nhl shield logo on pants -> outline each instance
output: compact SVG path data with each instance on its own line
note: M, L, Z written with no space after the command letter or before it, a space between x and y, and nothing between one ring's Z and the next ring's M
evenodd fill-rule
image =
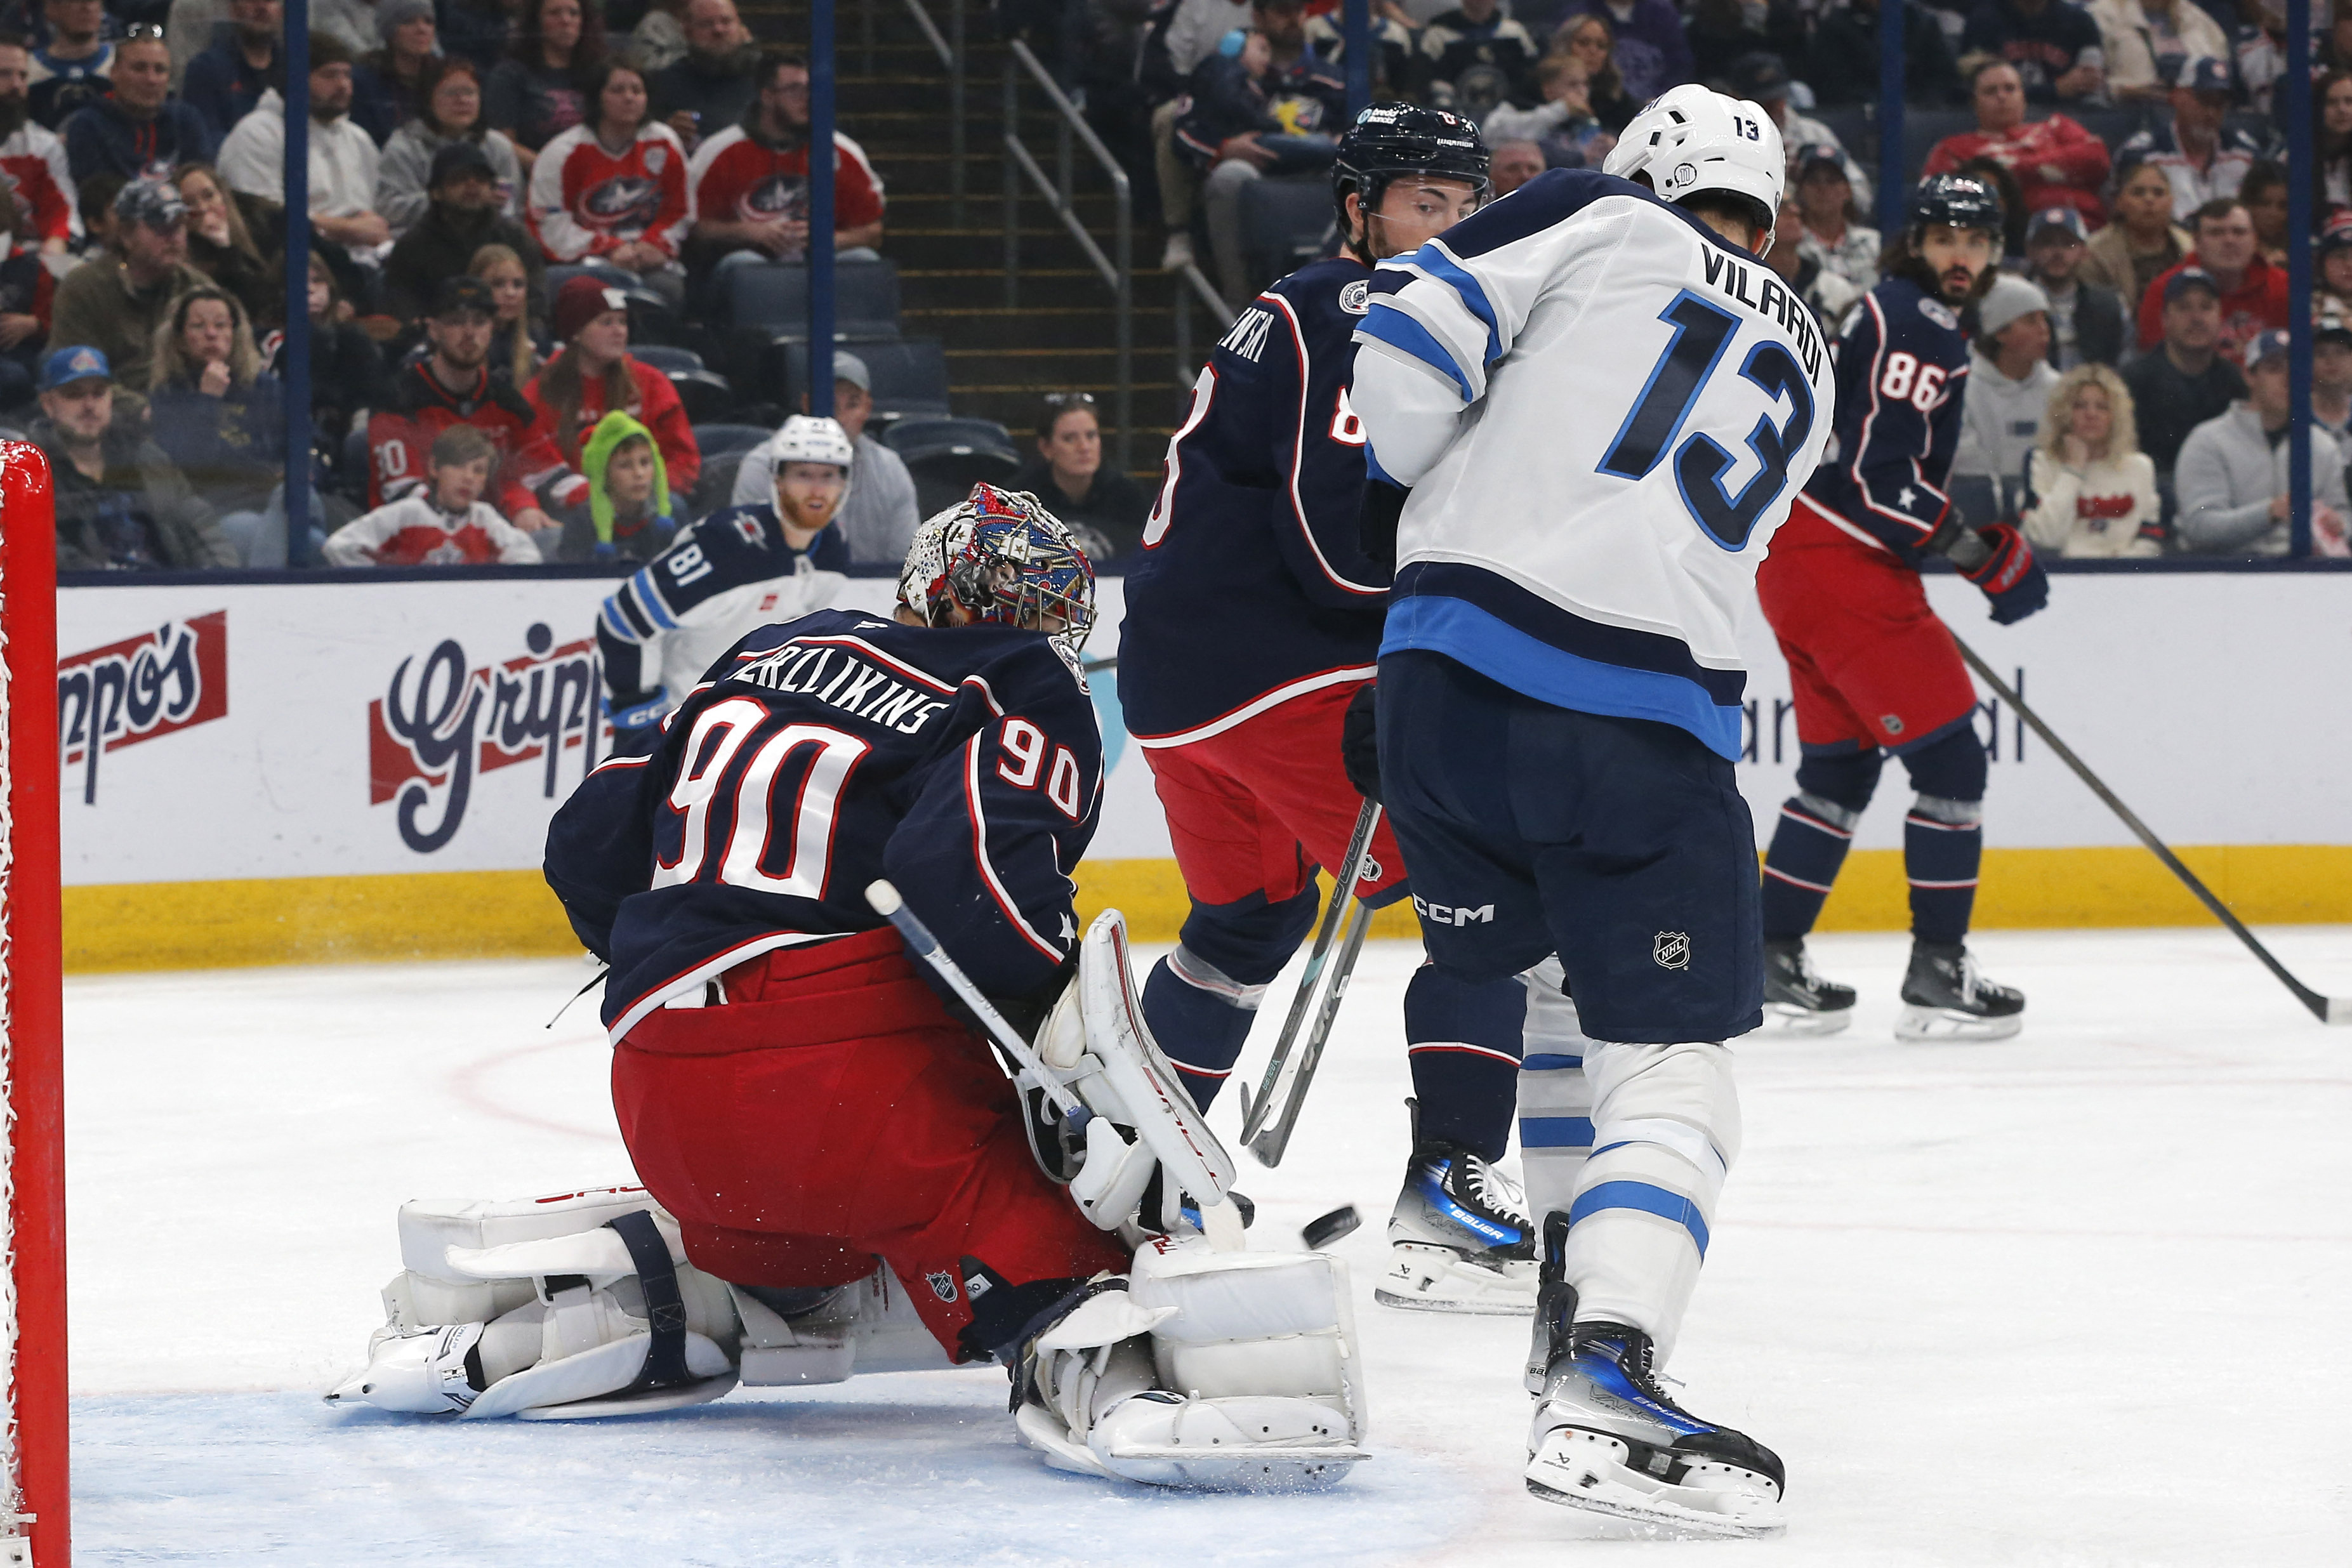
M925 1278L936 1297L943 1303L951 1303L957 1299L957 1289L954 1275L945 1270L927 1272Z
M1653 959L1661 967L1673 970L1686 970L1690 960L1690 938L1686 933L1661 931L1654 936Z

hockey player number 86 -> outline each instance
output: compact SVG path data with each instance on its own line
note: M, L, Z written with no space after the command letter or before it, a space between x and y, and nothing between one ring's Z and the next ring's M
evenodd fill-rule
M870 747L866 740L824 726L787 724L752 750L739 773L734 766L756 731L773 717L758 701L731 698L713 705L699 716L685 753L688 762L671 787L667 804L682 817L677 857L674 862L656 850L653 888L697 880L709 855L711 806L732 775L735 781L734 810L716 879L722 883L766 894L823 901L835 814L842 786ZM782 825L771 813L777 776L792 754L810 746L817 748L797 791L790 828L792 849L782 875L771 875L761 866L775 828Z
M1722 479L1736 459L1705 432L1692 434L1675 455L1675 473L1684 501L1703 529L1725 549L1741 549L1762 515L1787 487L1789 464L1804 444L1816 414L1813 397L1801 370L1784 346L1769 340L1750 350L1738 373L1770 395L1775 408L1759 418L1746 439L1760 467L1735 497L1726 489ZM1634 481L1647 476L1673 448L1740 324L1738 317L1686 289L1659 316L1675 330L1599 467L1601 472ZM1786 420L1776 423L1773 414L1784 396L1790 406Z

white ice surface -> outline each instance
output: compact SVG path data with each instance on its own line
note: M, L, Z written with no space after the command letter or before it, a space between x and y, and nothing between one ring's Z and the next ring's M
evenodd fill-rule
M394 1208L412 1195L511 1197L612 1181L627 1171L605 1093L606 1053L585 998L551 1032L540 1027L586 972L560 960L75 979L68 986L77 1561L390 1564L514 1561L601 1563L1554 1563L1595 1552L1736 1552L1762 1563L2351 1563L2352 1031L2321 1029L2221 932L1984 934L1988 969L2031 994L2028 1033L2002 1045L1896 1047L1887 1033L1904 946L1894 936L1817 940L1822 967L1864 988L1856 1028L1827 1042L1755 1037L1739 1048L1748 1134L1675 1365L1687 1404L1776 1448L1790 1469L1789 1536L1767 1545L1623 1546L1580 1542L1580 1519L1522 1490L1524 1321L1401 1314L1370 1301L1405 1138L1399 1000L1417 953L1396 944L1368 949L1316 1092L1280 1171L1244 1165L1264 1236L1288 1244L1307 1218L1353 1201L1368 1223L1339 1249L1354 1266L1379 1457L1327 1496L1245 1500L1168 1495L1052 1474L1012 1439L999 1371L907 1375L751 1394L675 1416L576 1425L464 1424L325 1408L316 1393L358 1359L395 1261ZM2352 991L2352 930L2303 926L2269 933L2284 960L2324 990Z

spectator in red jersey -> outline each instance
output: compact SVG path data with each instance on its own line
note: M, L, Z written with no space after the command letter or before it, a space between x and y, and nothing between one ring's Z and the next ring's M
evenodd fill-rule
M561 132L585 121L592 114L586 81L602 66L607 50L600 9L578 0L524 0L510 56L493 71L485 89L486 115L490 124L506 132L515 143L527 173L538 151Z
M595 261L628 271L677 307L683 299L684 274L677 257L689 223L686 152L671 129L649 119L644 75L633 65L608 62L592 84L593 120L551 140L534 166L528 213L530 226L551 262Z
M808 240L809 76L807 63L797 56L772 55L759 66L759 95L740 122L708 138L696 152L688 172L694 214L689 265L705 270L742 261L798 260L804 256ZM882 233L885 203L881 181L857 143L836 131L834 154L835 253L842 259L875 259Z
M2264 330L2286 329L2289 319L2288 278L2284 268L2273 267L2263 257L2251 215L2241 202L2223 196L2199 207L2194 217L2195 250L2189 258L2152 281L2142 298L2138 322L2139 347L2146 351L2164 339L2164 285L2172 275L2189 267L2209 274L2219 295L2221 324L2221 356L2242 366L2245 346Z
M423 481L426 453L437 436L452 425L470 424L483 431L502 456L491 494L505 514L527 533L557 526L538 504L520 458L532 433L536 413L518 388L491 376L487 365L495 307L489 291L478 278L461 276L443 279L425 327L430 353L397 372L388 394L370 420L367 437L373 464L368 494L372 507L404 496Z
M443 431L430 447L430 485L360 517L331 535L323 546L326 563L337 567L483 564L539 564L542 558L533 538L509 523L482 498L488 487L499 455L487 436L468 425L456 425Z
M2105 144L2074 119L2059 113L2033 124L2025 122L2026 91L2019 68L2004 60L1979 65L1971 81L1979 130L1942 139L1931 151L1924 169L1927 176L1955 172L1972 158L1990 158L2011 172L2021 186L2023 212L2041 212L2055 206L2073 207L2093 221L2104 219L2105 205L2098 193L2107 177L2111 162Z
M564 347L525 391L537 417L522 462L536 488L556 505L567 507L587 505L590 486L582 471L583 444L607 412L625 412L650 431L661 453L668 484L677 494L691 494L701 469L700 452L681 401L665 374L628 355L629 326L625 295L592 277L577 277L559 290L552 315L553 334Z
M26 86L31 57L22 38L0 35L0 167L16 180L18 198L27 212L25 230L15 236L21 242L37 245L43 254L65 254L80 227L76 220L77 190L62 141L55 133L31 120Z

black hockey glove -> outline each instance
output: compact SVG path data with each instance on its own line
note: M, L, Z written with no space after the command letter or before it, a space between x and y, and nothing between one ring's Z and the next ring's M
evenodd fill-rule
M1396 540L1402 511L1411 491L1373 477L1368 480L1360 508L1359 538L1360 550L1386 575L1393 577L1396 561Z
M1369 800L1384 804L1381 799L1376 718L1376 683L1365 683L1352 696L1344 715L1341 749L1343 767L1349 783Z

